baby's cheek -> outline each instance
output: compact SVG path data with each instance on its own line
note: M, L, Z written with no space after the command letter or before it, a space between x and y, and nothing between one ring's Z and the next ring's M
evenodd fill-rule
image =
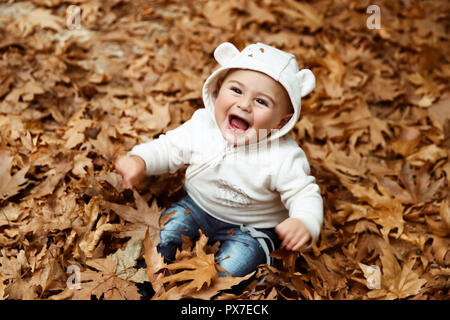
M254 115L254 126L258 128L259 129L265 129L270 130L275 128L277 123L273 113L263 112Z
M219 95L215 102L215 112L216 118L224 119L226 115L227 108L228 102L227 104L227 99Z

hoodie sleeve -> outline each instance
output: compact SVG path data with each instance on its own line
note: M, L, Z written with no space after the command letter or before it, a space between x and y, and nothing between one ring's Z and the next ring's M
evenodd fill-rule
M315 182L315 178L310 175L310 167L304 151L297 146L294 150L290 150L288 155L282 159L280 165L273 178L274 188L280 194L281 200L284 205L289 211L289 216L296 218L302 221L311 234L312 239L307 247L310 247L317 239L319 235L323 220L323 201L321 196L319 187Z
M156 175L166 173L173 173L179 169L185 164L189 164L192 152L192 142L194 141L196 132L198 132L198 127L200 123L199 115L201 110L197 110L192 117L192 118L180 126L161 135L156 139L135 146L127 155L136 155L140 157L145 161L146 167L146 174L151 175Z

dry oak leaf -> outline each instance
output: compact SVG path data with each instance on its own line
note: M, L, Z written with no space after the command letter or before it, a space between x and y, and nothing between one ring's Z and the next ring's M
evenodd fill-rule
M97 299L116 300L136 300L140 299L140 295L134 283L121 279L116 275L117 261L111 254L105 258L101 259L95 259L86 261L86 264L90 267L99 271L89 270L89 269L80 273L81 281L81 290L75 290L72 299L77 300L90 300L93 294Z
M27 173L30 166L28 165L24 167L17 172L13 175L11 175L11 169L12 165L13 157L9 156L7 150L0 150L0 200L7 199L12 196L18 193L21 189L25 188L28 184L28 179L25 178L25 174Z

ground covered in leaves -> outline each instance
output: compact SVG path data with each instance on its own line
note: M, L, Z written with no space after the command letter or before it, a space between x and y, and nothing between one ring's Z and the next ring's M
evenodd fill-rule
M235 299L449 299L450 256L449 252L450 118L449 1L353 1L235 0L229 1L34 0L0 2L0 299L139 299L136 282L152 281L155 299L176 299L185 297ZM211 52L223 41L233 42L239 49L259 40L296 54L300 67L312 68L318 84L312 95L302 101L302 118L291 133L306 152L322 192L325 205L324 224L320 238L311 251L296 252L274 251L275 265L262 265L241 293L223 291L244 279L218 278L213 256L219 244L210 244L205 236L191 244L186 238L175 262L166 266L154 248L159 241L160 213L182 194L183 172L152 177L133 190L124 190L113 166L114 158L134 146L180 125L202 106L201 89L204 80L217 67ZM366 8L373 3L380 6L381 29L368 29ZM80 30L67 28L71 3L81 8ZM144 256L149 268L136 270L136 261ZM377 269L381 282L376 284Z

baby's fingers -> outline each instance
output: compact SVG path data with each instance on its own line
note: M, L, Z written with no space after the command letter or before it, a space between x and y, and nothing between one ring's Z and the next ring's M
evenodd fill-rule
M299 250L301 248L310 240L310 236L307 234L305 235L303 235L300 240L299 240L295 246L293 246L292 250L295 251Z
M299 235L295 233L291 233L284 239L283 244L284 242L284 247L288 250L293 250L293 249L301 239L300 235Z
M125 173L125 167L124 169L125 163L124 159L125 157L123 156L121 156L117 158L114 163L114 166L117 172L122 175Z
M129 189L131 189L133 187L133 183L132 183L131 179L125 178L123 178L123 184L124 188Z

